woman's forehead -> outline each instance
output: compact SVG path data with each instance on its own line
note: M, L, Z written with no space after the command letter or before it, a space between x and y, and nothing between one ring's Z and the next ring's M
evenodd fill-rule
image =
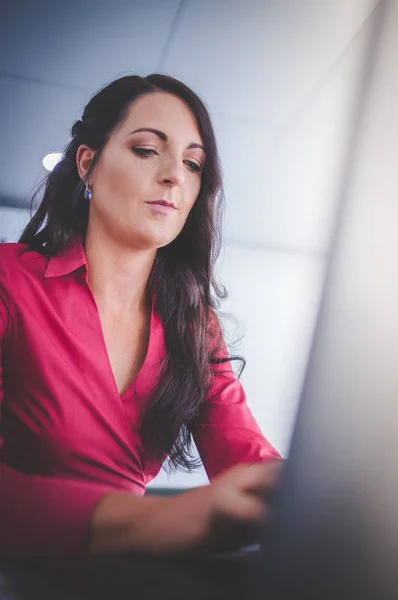
M195 117L188 105L180 98L172 94L165 92L154 92L140 97L130 106L125 119L122 125L121 129L125 131L133 131L138 128L149 127L147 128L159 129L169 134L181 132L188 136L195 136L196 140L191 140L201 142L198 125Z

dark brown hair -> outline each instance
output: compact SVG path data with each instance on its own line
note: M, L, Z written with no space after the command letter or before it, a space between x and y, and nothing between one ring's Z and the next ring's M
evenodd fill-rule
M81 120L75 122L71 130L72 139L66 148L60 161L32 198L32 204L43 186L44 192L40 205L22 234L19 241L48 256L57 255L79 233L84 240L88 224L89 204L83 197L85 182L94 170L102 151L115 128L124 120L133 101L146 94L162 91L174 94L186 102L196 119L206 152L199 195L180 234L172 243L158 250L148 285L148 293L156 288L156 309L160 316L164 327L167 352L158 389L146 406L141 425L141 431L145 449L152 458L167 459L170 470L179 467L189 471L199 465L192 453L192 436L200 411L200 406L209 391L215 366L227 359L216 359L222 341L216 311L218 300L226 296L225 289L217 285L214 276L214 266L220 250L222 217L224 199L221 170L214 132L207 108L201 99L183 83L167 75L153 74L143 78L135 75L122 77L103 88L93 96L85 108ZM97 151L84 181L79 178L76 162L76 151L82 143Z

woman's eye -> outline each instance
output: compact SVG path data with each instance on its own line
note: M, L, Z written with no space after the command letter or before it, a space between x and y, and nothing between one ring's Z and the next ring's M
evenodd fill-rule
M155 150L146 148L137 147L133 147L132 150L138 155L145 158L149 157L151 155L156 154L154 155L158 154Z
M134 153L143 158L147 158L152 155L158 155L158 152L153 149L147 148L137 147L133 147L132 150ZM184 161L184 162L192 172L199 172L202 170L202 166L193 161L188 160Z
M199 172L200 171L202 170L202 166L197 164L196 162L187 160L185 162L190 170Z

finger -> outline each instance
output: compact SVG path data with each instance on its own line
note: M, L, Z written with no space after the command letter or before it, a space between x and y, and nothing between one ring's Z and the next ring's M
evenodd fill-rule
M263 521L267 515L267 508L264 502L255 496L235 494L230 496L229 501L225 506L225 516L226 516L234 520L251 523L257 523Z

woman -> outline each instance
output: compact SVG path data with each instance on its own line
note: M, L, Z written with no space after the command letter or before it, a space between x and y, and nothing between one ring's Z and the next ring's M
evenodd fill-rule
M93 97L72 129L72 139L59 163L47 178L43 200L17 244L0 245L1 428L0 433L0 555L6 557L41 556L69 556L137 551L159 556L213 544L216 518L226 519L232 523L256 523L264 517L263 490L274 485L276 450L266 441L248 408L242 387L233 373L217 319L212 292L223 297L212 276L219 245L222 190L219 161L213 129L205 105L187 86L166 75L130 76L116 80ZM212 484L171 498L142 497L147 484L159 471L166 456L171 467L194 468L190 442L193 437Z

